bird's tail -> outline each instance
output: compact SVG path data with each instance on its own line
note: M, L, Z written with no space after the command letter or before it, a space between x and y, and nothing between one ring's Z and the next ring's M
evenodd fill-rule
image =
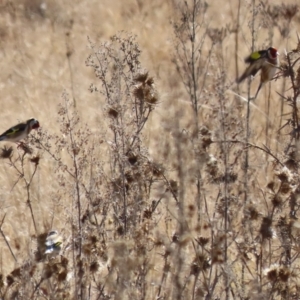
M257 97L259 93L259 92L261 89L264 83L262 82L260 82L260 83L255 96L254 99L254 101Z
M236 83L239 84L243 81L244 81L247 76L246 77L246 73L245 73L240 76L241 77L236 78Z

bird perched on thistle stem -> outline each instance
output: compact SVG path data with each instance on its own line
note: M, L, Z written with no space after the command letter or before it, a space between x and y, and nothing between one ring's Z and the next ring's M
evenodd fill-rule
M21 123L20 123L12 127L0 135L0 141L8 141L18 143L22 140L26 138L28 136L32 129L36 129L40 128L39 121L33 118L30 119L25 122Z
M57 230L53 230L48 233L48 234L45 242L46 248L45 254L52 253L57 254L60 252L62 245L62 237L59 235Z
M255 76L260 69L261 73L260 83L254 99L256 98L260 90L265 83L272 80L276 72L280 65L278 56L279 54L277 49L270 47L266 50L261 50L253 53L245 58L245 62L249 64L249 65L242 75L235 80L239 84L245 79L250 76Z

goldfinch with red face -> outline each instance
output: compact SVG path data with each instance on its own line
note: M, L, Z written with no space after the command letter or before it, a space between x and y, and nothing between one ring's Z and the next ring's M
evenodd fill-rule
M253 53L249 56L245 58L245 62L249 64L249 65L245 71L240 77L235 80L239 84L245 79L250 76L255 76L260 69L261 71L261 77L259 86L254 99L256 98L260 90L265 83L272 80L276 72L280 65L278 56L279 54L276 48L271 47L266 50L261 50Z
M62 238L58 233L58 231L54 230L49 232L45 242L46 248L45 254L53 253L57 254L60 252L62 245Z
M12 127L0 135L0 141L8 141L17 143L24 139L28 136L32 129L38 129L40 126L38 120L32 118L23 123L20 123Z

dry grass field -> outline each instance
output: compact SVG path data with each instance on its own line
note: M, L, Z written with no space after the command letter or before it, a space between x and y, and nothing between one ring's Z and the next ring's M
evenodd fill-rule
M1 0L0 5L0 49L1 133L13 125L33 117L39 120L41 127L31 133L23 147L6 141L0 143L0 299L158 299L300 299L300 220L299 140L300 50L300 12L297 0L278 1L238 0L217 1L187 0L146 1L136 0L64 0ZM278 48L281 64L274 80L263 87L255 101L247 101L255 94L259 81L259 75L236 86L235 79L245 70L244 58L255 50L265 49L271 46ZM60 250L45 255L47 233L57 229L63 240Z

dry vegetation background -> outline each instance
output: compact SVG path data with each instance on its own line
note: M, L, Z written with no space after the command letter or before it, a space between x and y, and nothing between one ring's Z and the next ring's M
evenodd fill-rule
M18 149L14 144L12 154L7 150L10 144L2 142L0 181L0 299L300 299L299 258L300 249L299 194L299 117L297 99L300 92L300 44L296 36L300 29L300 16L297 1L262 1L254 0L200 1L81 0L52 1L24 0L14 1L4 0L0 2L0 61L1 119L0 130L4 131L14 124L32 117L38 119L42 127L38 132L33 132L29 140L30 150ZM277 80L265 86L254 103L246 100L256 92L259 79L236 86L233 81L245 68L243 58L255 49L263 49L273 45L279 50L282 64ZM60 255L46 256L44 244L48 231L57 229L65 240Z

